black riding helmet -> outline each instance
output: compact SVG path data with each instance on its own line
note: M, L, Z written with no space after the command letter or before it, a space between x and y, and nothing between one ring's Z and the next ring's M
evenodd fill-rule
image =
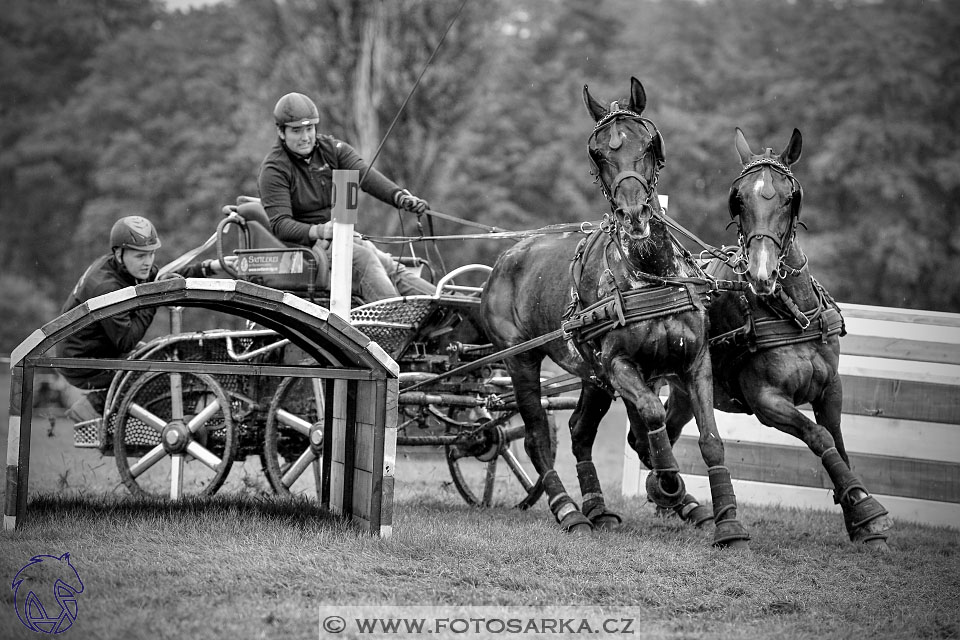
M124 248L145 251L157 250L162 246L154 225L144 217L135 215L121 218L114 223L110 233L110 249Z
M274 118L279 130L286 126L296 127L319 124L319 112L314 102L304 94L293 92L280 97L274 109Z

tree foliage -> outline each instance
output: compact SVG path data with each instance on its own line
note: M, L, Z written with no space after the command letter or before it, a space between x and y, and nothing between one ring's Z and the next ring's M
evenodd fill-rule
M804 153L794 172L805 188L801 241L818 278L842 301L960 312L960 289L950 269L960 253L960 89L959 16L947 1L767 0L597 0L506 0L461 1L232 0L185 12L167 12L159 2L121 0L75 3L46 0L11 0L0 19L0 221L0 267L57 307L91 257L102 252L106 230L118 216L139 212L154 219L164 235L163 260L196 246L213 231L221 208L241 194L256 194L256 168L275 137L270 114L277 97L291 90L314 96L322 112L321 129L350 141L380 170L446 213L514 230L599 218L606 206L588 171L585 144L593 124L580 101L584 83L604 101L624 97L632 74L645 83L649 116L657 123L668 145L660 186L671 198L671 212L699 236L717 245L734 241L725 207L727 190L739 169L732 136L739 125L755 148L784 146L795 126L804 134ZM502 240L440 245L450 264L494 261ZM400 219L390 208L365 200L362 230L373 235L400 231ZM472 231L452 222L437 222L441 234ZM3 295L21 297L24 287L9 285ZM49 318L39 317L21 328L23 334ZM402 231L413 232L415 224L405 217Z

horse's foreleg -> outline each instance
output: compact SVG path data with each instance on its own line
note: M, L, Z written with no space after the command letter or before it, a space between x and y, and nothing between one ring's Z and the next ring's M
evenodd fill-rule
M526 353L506 361L512 380L518 408L525 426L524 448L540 477L540 481L546 491L551 511L564 530L575 532L590 531L593 525L580 511L576 504L567 492L554 467L555 457L547 414L541 403L540 368L541 360L531 353Z
M842 387L838 378L828 385L817 399L811 402L817 422L810 420L794 404L793 400L778 388L755 379L747 379L742 384L742 388L752 390L747 399L760 422L802 440L813 453L819 457L834 486L834 501L842 506L847 533L854 542L866 542L879 547L885 546L885 533L892 525L884 507L868 493L860 479L852 472L843 444L840 428L842 400Z
M611 363L611 381L620 393L626 405L630 424L628 441L651 471L647 476L646 489L649 497L656 505L666 508L674 508L682 505L685 494L684 483L679 474L679 466L673 453L665 422L666 412L658 396L649 388L634 364L624 358L612 358Z
M584 380L577 406L571 416L569 424L571 434L572 450L577 462L577 472L581 490L583 514L598 528L615 528L622 522L622 518L617 514L607 509L595 466L592 460L592 451L600 422L609 409L612 399L608 393L593 383Z
M665 404L666 416L665 421L666 429L671 445L675 445L684 427L694 416L691 401L687 392L678 385L674 385ZM706 505L700 503L693 495L686 493L679 505L670 509L656 506L658 515L667 515L674 514L678 516L684 521L699 527L714 519L711 509Z
M851 541L862 542L885 549L887 536L885 532L892 527L892 522L882 504L869 494L861 481L851 470L840 427L842 404L842 385L837 377L812 404L817 423L812 428L818 427L828 432L833 442L833 448L827 447L821 453L808 443L812 451L820 456L822 463L834 484L834 499L842 508L846 528Z
M715 527L714 546L723 547L744 547L750 536L739 521L736 498L729 469L725 466L724 449L715 420L713 402L713 384L709 352L704 348L691 370L688 388L697 425L700 434L698 442L703 459L707 466L712 498Z

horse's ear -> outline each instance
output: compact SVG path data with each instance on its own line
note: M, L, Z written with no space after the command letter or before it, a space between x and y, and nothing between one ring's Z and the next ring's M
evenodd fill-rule
M741 129L737 126L735 137L735 144L742 164L747 164L754 155L747 142Z
M583 100L589 113L595 122L597 122L607 114L607 109L600 103L592 97L586 84L585 83L583 90Z
M644 88L641 82L635 77L631 76L631 90L629 107L631 111L637 114L642 114L646 106L647 100Z
M781 160L788 166L792 165L800 159L802 144L802 139L800 131L795 128L789 141L783 152L780 155Z

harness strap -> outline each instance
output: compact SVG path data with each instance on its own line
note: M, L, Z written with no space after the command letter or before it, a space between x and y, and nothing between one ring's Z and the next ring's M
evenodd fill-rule
M794 319L772 318L754 319L753 315L748 313L746 322L742 327L711 338L709 342L711 347L723 345L736 346L745 346L748 352L818 340L825 344L832 335L840 335L844 324L841 313L832 307L826 308L820 307L805 317L810 318L806 328L799 329ZM811 321L820 318L816 326Z
M596 340L615 328L648 320L689 311L705 311L703 299L710 290L707 286L697 286L690 283L684 286L664 286L638 289L622 292L618 288L615 293L597 302L562 324L564 331L574 337L574 342L580 344Z

